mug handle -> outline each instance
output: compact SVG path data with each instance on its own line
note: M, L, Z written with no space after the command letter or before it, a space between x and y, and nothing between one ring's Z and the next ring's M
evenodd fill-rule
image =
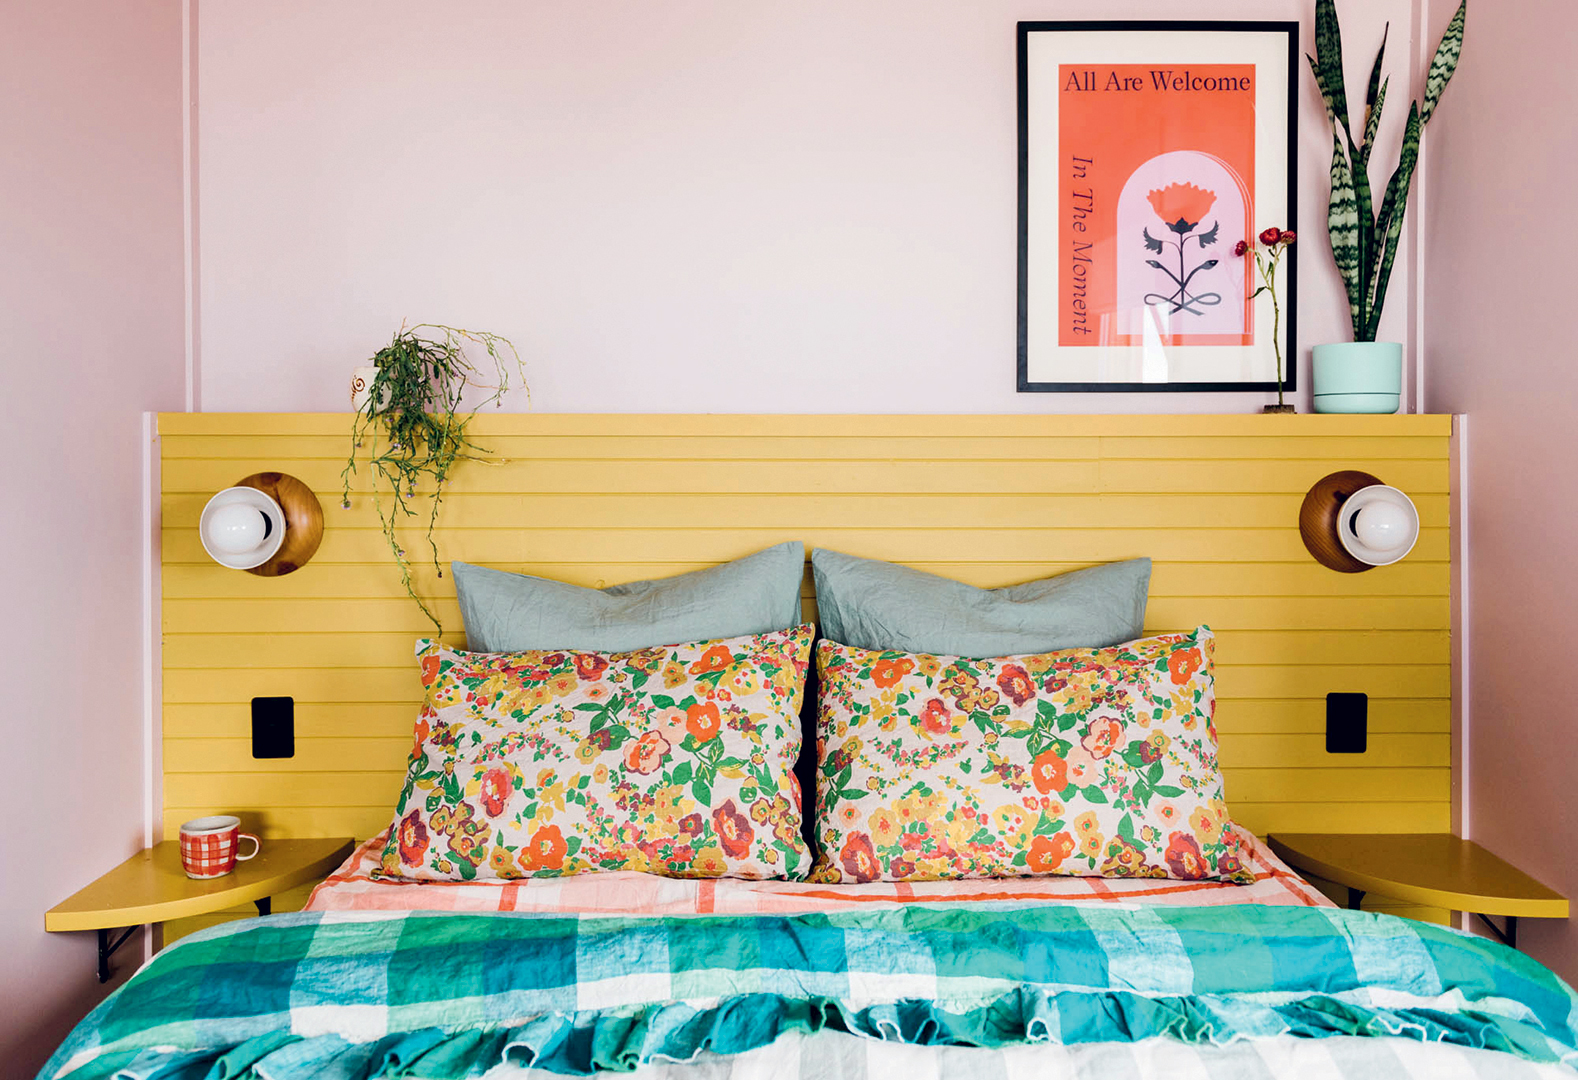
M261 847L261 843L258 837L251 834L239 833L237 841L237 853L236 857L237 861L246 861L255 857L259 852ZM242 855L239 852L240 842L243 840L251 840L254 845L254 849L250 854Z

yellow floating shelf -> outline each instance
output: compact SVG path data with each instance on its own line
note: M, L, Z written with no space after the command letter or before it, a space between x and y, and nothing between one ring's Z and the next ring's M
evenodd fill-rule
M178 841L165 841L129 859L45 913L45 929L52 932L94 930L134 926L208 913L274 896L289 889L328 875L348 857L354 842L348 837L266 840L256 858L238 864L235 872L219 878L202 880L187 878L182 868Z
M1293 868L1348 887L1413 903L1485 915L1519 917L1568 918L1569 900L1471 841L1446 833L1359 834L1275 833L1267 837L1272 850Z

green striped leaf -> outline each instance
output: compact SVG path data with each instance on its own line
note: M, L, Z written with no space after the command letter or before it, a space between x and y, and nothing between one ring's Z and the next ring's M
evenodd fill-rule
M1425 96L1420 118L1420 124L1428 123L1431 118L1448 83L1454 74L1462 50L1466 21L1466 0L1462 1L1442 38L1427 74Z
M1321 82L1328 101L1328 108L1346 129L1350 125L1342 62L1342 46L1340 26L1334 0L1316 0L1316 54Z
M1378 330L1380 318L1403 227L1408 196L1418 159L1422 122L1419 106L1415 103L1410 110L1398 167L1388 185L1378 220L1378 228L1384 232L1384 243L1369 286L1370 296L1365 334L1360 340L1374 340Z
M1332 98L1322 78L1319 63L1313 55L1305 54L1321 95L1328 117L1329 122L1336 131L1338 123Z
M1363 144L1360 150L1360 162L1367 167L1379 126L1389 83L1389 77L1381 85L1372 106L1368 111L1368 117Z
M1347 291L1356 340L1364 340L1360 337L1364 324L1362 313L1365 290L1361 283L1359 249L1359 214L1352 174L1340 135L1333 131L1334 150L1331 171L1331 196L1328 213L1328 227L1333 255Z
M1383 40L1375 57L1366 90L1366 127L1370 122L1370 117L1375 108L1382 77L1382 72L1387 41L1389 37L1389 22L1383 30Z

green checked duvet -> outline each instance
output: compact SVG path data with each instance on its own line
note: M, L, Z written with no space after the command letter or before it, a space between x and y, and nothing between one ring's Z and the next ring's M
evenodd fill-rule
M1546 968L1499 944L1392 917L1327 908L972 905L783 916L600 917L498 913L300 913L230 923L194 936L161 953L81 1024L40 1074L49 1078L390 1077L449 1078L644 1071L651 1075L784 1076L1070 1075L1255 1077L1564 1075L1578 1057L1578 997Z

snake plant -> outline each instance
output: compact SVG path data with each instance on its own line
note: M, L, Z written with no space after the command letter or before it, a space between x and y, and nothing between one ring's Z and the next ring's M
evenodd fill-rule
M1307 57L1326 105L1334 142L1328 224L1333 253L1347 291L1355 341L1375 341L1400 238L1408 195L1418 159L1422 129L1433 115L1444 90L1456 69L1464 38L1467 0L1463 0L1445 31L1428 70L1423 103L1412 102L1398 163L1386 188L1379 210L1375 209L1369 173L1371 153L1381 119L1389 81L1382 79L1385 33L1369 77L1361 139L1356 140L1349 113L1343 73L1341 33L1334 0L1316 0L1316 55Z

